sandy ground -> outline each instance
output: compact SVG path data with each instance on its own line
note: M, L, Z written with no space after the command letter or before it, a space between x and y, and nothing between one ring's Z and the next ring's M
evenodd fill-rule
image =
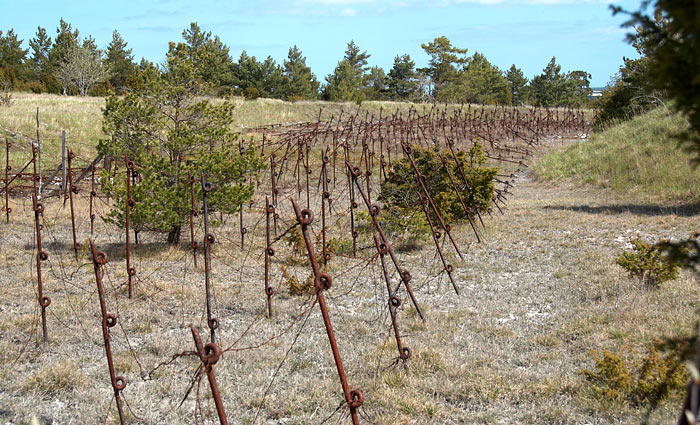
M644 289L613 262L615 257L637 233L647 240L685 237L698 226L695 208L642 205L602 191L535 182L530 174L520 173L503 214L485 218L484 242L478 244L467 225L455 229L455 236L465 254L462 261L444 244L462 295L455 295L429 242L419 250L400 253L400 260L413 276L412 284L428 320L421 322L402 288L398 322L404 342L414 353L407 363L396 361L397 353L386 305L386 291L377 262L347 257L336 256L329 267L334 286L326 293L330 314L351 387L363 390L365 402L360 411L360 422L385 424L520 423L673 423L681 408L677 397L655 409L596 401L580 371L593 366L597 350L608 349L630 359L639 357L654 337L684 335L691 331L700 286L689 272L655 290ZM85 424L118 423L105 357L93 268L84 250L77 262L72 256L68 212L55 202L47 202L44 239L50 258L44 265L45 292L53 299L48 309L49 343L42 344L35 282L32 217L29 204L14 203L11 225L0 224L0 424L26 424L34 414L45 424ZM222 321L217 339L226 350L214 369L230 423L255 424L350 423L318 306L308 297L291 296L281 283L283 265L302 282L311 269L295 260L283 240L277 243L272 272L274 286L280 289L274 299L274 318L265 318L260 213L246 214L249 231L245 249L241 251L235 222L218 229L213 255L214 313ZM118 313L120 323L111 330L116 371L129 382L123 392L127 423L164 424L218 423L207 381L202 379L182 403L199 362L192 356L172 357L195 349L189 327L193 323L207 340L202 257L195 268L187 248L164 248L160 236L144 235L134 254L136 299L126 299L123 235L99 222L97 244L110 257L104 271L108 311ZM79 219L79 240L89 237L89 221ZM292 223L291 206L279 206L283 222ZM329 231L336 237L350 232L344 225L334 224Z

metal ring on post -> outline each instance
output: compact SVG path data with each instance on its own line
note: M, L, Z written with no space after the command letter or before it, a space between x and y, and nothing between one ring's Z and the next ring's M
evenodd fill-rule
M404 269L401 273L402 280L405 282L409 282L410 281L412 277L409 271L405 270Z
M95 260L96 263L102 265L106 264L108 260L107 257L106 253L105 253L101 251L96 253Z
M390 303L392 307L396 308L400 307L401 303L401 301L397 296L393 295L389 298L389 303Z
M314 216L312 211L309 209L305 209L301 211L300 216L300 220L301 225L307 226L311 224L313 221Z
M378 205L374 204L370 207L370 215L374 217L378 216L381 208Z
M217 318L213 318L209 320L208 321L208 327L213 330L218 329L219 325L219 322Z
M51 304L51 300L50 297L46 296L44 296L40 301L40 306L45 308L49 306Z
M273 248L272 249L271 247L266 249L267 253L267 255L271 257L274 256L275 252Z
M213 234L209 233L206 237L209 244L213 244L215 242L215 238Z
M107 327L112 327L116 325L118 320L117 316L111 313L107 313L104 319Z
M328 273L322 272L320 272L316 279L317 287L321 289L322 290L327 290L331 288L332 284L332 278Z
M127 381L125 377L121 376L117 376L114 381L113 386L115 390L119 391L123 390L126 386Z
M217 363L222 353L222 351L217 344L213 343L207 343L204 347L203 359L207 365L213 365Z
M355 408L355 409L361 407L364 401L364 399L362 391L358 389L356 389L351 391L351 395L352 401L349 403L350 407Z
M42 261L47 261L49 257L48 253L44 251L42 251L38 254L38 258Z
M401 351L401 359L404 360L408 360L411 356L411 351L409 347L404 346Z
M275 294L274 288L270 286L265 289L266 294L269 296L271 296Z
M134 267L128 269L128 275L130 276L134 276L136 275L136 271Z
M207 181L205 181L202 185L203 191L206 192L210 192L212 189L212 183Z

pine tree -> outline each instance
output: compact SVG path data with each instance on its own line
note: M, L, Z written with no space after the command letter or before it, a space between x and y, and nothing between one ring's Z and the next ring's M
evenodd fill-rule
M370 56L366 51L362 52L352 39L346 49L344 57L338 64L333 73L326 77L327 84L324 88L324 96L327 100L338 101L363 101L363 94L359 91L363 86L363 77L366 70L367 60Z
M169 243L178 244L181 227L190 213L188 171L198 178L202 175L214 185L209 195L209 211L237 212L252 197L254 190L252 175L262 166L262 159L252 146L243 154L239 154L233 123L233 102L209 102L208 97L212 92L212 86L199 79L195 64L182 52L172 52L167 56L166 72L160 74L153 68L146 68L138 78L142 80L125 96L112 96L108 98L104 112L103 131L108 137L99 143L98 152L117 158L123 158L126 152L134 162L140 178L132 188L132 194L135 204L130 213L131 226L136 229L167 233ZM111 179L105 175L103 190L115 199L114 207L106 219L117 225L123 225L126 200L125 182L123 178ZM201 198L201 187L195 184L197 196Z
M5 74L4 78L0 75L4 80L9 80L10 85L13 87L17 79L24 81L28 76L28 70L25 63L26 55L28 51L21 48L22 40L18 39L13 29L9 29L5 35L0 30L0 73Z
M505 77L509 83L512 96L512 104L516 106L524 104L527 98L527 87L528 79L524 75L521 69L517 68L514 63L507 72Z
M192 22L189 28L183 30L182 35L185 42L175 43L171 42L169 46L169 54L184 54L186 58L194 64L198 78L205 82L209 83L215 87L232 87L236 81L231 68L232 60L229 54L229 48L215 34L213 37L211 32L203 32L196 22Z
M287 100L304 99L313 99L317 98L320 84L311 70L306 64L306 58L302 56L302 52L295 45L289 49L287 60L284 61L284 74L286 78L284 92L284 96Z
M72 26L61 18L55 39L51 49L48 55L48 65L47 70L52 73L57 72L61 64L65 62L68 53L78 47L79 41L79 32L76 28L73 32ZM73 93L73 89L70 79L64 74L58 76L61 86L61 93L66 96L69 92Z
M420 82L415 68L415 64L407 53L403 55L395 57L393 68L389 71L387 84L389 97L393 100L414 100L418 95Z
M552 58L541 74L534 77L530 84L532 92L533 99L536 105L542 107L553 107L562 105L562 95L565 90L565 79L561 72L561 66L556 63L556 57Z
M117 93L124 93L127 89L127 81L138 71L132 53L132 49L127 49L127 44L115 28L112 35L112 40L107 47L105 61L106 66L110 76L109 80L112 86L116 89Z
M49 72L48 65L49 57L49 53L51 49L51 39L47 34L46 29L39 26L37 30L35 38L32 39L28 42L32 51L32 55L30 59L31 65L37 76L45 72Z
M436 37L432 42L425 44L421 44L422 49L430 56L428 67L419 69L419 71L430 77L432 85L431 94L434 98L444 86L451 81L458 77L459 71L455 65L465 65L468 59L466 56L468 49L461 49L452 45L448 38L444 36Z

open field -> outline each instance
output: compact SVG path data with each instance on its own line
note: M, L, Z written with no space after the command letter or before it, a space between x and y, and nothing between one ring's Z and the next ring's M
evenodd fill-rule
M654 407L598 399L581 371L593 368L601 350L617 353L626 361L638 366L654 338L687 336L692 332L700 289L696 277L687 272L657 289L644 288L613 262L631 238L684 238L697 229L697 204L647 203L635 192L620 194L605 189L576 186L564 181L539 183L531 171L520 171L515 178L504 213L485 218L484 242L477 244L469 225L454 226L453 234L465 253L462 261L445 246L461 295L455 295L431 244L421 241L399 252L399 259L413 275L411 283L428 320L422 323L403 290L397 319L403 340L413 353L406 363L398 361L380 268L369 249L361 249L356 259L341 242L327 268L334 282L325 295L350 386L365 393L359 421L380 424L535 423L675 423L683 397L678 392ZM36 291L34 228L31 199L13 197L11 223L0 220L0 386L0 423L27 424L34 414L45 424L118 423L105 357L94 272L85 241L90 235L87 204L82 190L77 202L78 236L83 245L78 261L72 256L70 215L61 198L46 199L42 234L49 259L43 263L44 291L53 300L47 309L49 342L43 345ZM350 423L319 309L311 297L290 294L290 275L303 283L311 273L308 265L283 238L275 242L271 281L278 291L273 298L274 318L266 318L264 279L264 194L259 193L244 214L247 236L242 250L236 215L216 224L212 258L213 306L220 323L218 342L225 351L214 369L230 423L255 424ZM202 256L195 268L188 242L172 248L164 244L162 235L140 234L140 244L132 248L132 266L136 267L135 299L127 299L123 232L97 219L94 240L110 259L104 267L107 310L118 315L118 324L110 329L116 372L128 381L123 393L128 423L163 424L218 423L206 378L187 393L198 365L189 326L194 325L207 340ZM347 212L337 206L328 226L330 237L348 239ZM286 198L278 205L280 237L295 221L290 202ZM571 142L547 139L543 151L557 151ZM311 227L318 239L320 201L310 203L317 216ZM103 216L109 208L108 200L97 198L97 217ZM281 189L294 193L294 182L286 181ZM294 105L282 104L279 108L293 110Z

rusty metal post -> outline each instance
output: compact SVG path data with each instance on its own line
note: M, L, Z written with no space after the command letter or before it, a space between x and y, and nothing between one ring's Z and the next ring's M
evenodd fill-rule
M386 237L378 221L377 217L381 208L377 205L371 205L364 193L359 183L358 178L361 174L361 170L357 167L353 167L347 160L346 165L349 173L363 200L369 212L371 220L375 229L380 236L381 242L385 244L396 270L400 277L419 316L424 321L426 321L411 288L410 281L412 277L408 270L402 270L400 266L397 258L390 243Z
M323 292L331 288L332 282L332 277L327 273L321 272L314 252L309 231L309 226L313 220L313 212L309 209L301 210L293 198L291 201L297 220L300 225L305 242L309 258L314 274L314 283L317 300L320 308L333 354L341 384L345 396L345 400L349 407L352 421L354 425L359 425L359 420L357 410L363 403L364 400L362 392L358 389L350 390L334 334Z
M212 317L211 310L211 299L210 295L211 277L210 278L211 270L210 246L215 240L214 235L209 233L208 222L208 208L207 195L212 189L212 184L205 180L203 173L201 179L201 184L203 192L203 216L205 236L204 241L205 278L205 290L207 314L207 323L210 330L211 343L216 343L215 332L219 325L218 319Z
M442 163L442 164L446 171L454 191L457 195L460 202L464 210L468 220L479 243L482 241L477 230L470 211L465 202L460 191L457 186L455 181L449 168L449 164L444 157L439 151L437 154ZM478 206L475 205L474 208L478 210Z
M322 197L321 201L322 211L322 254L324 269L327 268L330 257L329 253L327 252L326 233L326 200L330 198L327 185L327 165L329 162L329 157L322 152L322 167L321 171L322 187Z
M125 220L126 248L126 266L128 278L128 298L132 298L133 293L132 282L132 277L136 274L136 270L131 267L130 258L130 209L136 204L131 196L131 173L134 169L134 165L133 161L129 160L128 155L125 154L127 201L126 199Z
M91 166L91 188L89 201L90 221L90 232L92 237L94 230L94 221L96 217L94 210L94 198L96 197L95 184L95 175L96 167L94 163Z
M190 187L191 208L189 216L190 229L191 241L191 247L193 255L194 267L197 267L197 249L199 245L194 236L194 219L198 214L195 208L194 189L194 182L197 180L192 175L190 170L188 170L188 179Z
M389 275L385 260L385 256L388 252L387 245L379 241L375 233L373 233L373 237L376 249L380 257L381 265L385 282L387 287L388 295L388 307L392 323L392 325L397 345L397 349L399 354L399 358L405 362L411 357L411 351L409 347L403 346L397 322L397 309L401 304L400 298L395 295L392 289Z
M243 206L241 205L239 212L239 228L241 236L241 250L244 250L244 241L247 230L244 226L243 219ZM239 139L239 154L242 158L245 154L245 148ZM222 214L223 216L223 209ZM245 182L245 177L244 180Z
M80 247L77 242L76 233L75 218L74 207L73 194L77 194L78 192L77 188L73 186L72 171L72 160L74 157L74 153L70 150L68 150L67 161L67 174L68 184L69 198L71 218L72 229L73 247L74 252L76 261L78 260L78 252Z
M11 167L9 163L9 151L12 144L6 137L6 162L4 183L5 209L6 218L6 222L9 223L9 217L12 210L9 204L9 172L11 171Z
M38 191L37 187L41 177L37 174L37 169L36 158L39 150L35 145L32 150L33 154L34 171L33 176L33 206L35 218L36 245L37 253L36 263L37 277L37 293L38 301L41 307L43 341L47 343L48 339L46 317L46 308L51 304L51 299L47 296L43 296L43 285L41 264L48 259L48 253L43 251L41 235L42 226L40 218L43 214L44 210L44 206L38 200Z
M271 246L270 237L270 216L275 214L275 208L269 201L269 199L266 195L266 245L264 254L265 256L265 291L267 298L268 317L272 318L272 297L275 293L274 289L269 282L269 274L271 258L275 254L274 250Z
M214 342L203 345L202 341L194 326L190 326L199 359L202 363L202 368L206 374L209 382L217 412L220 421L220 425L228 425L227 419L212 367L217 363L222 354L222 350Z
M443 230L448 236L457 254L463 259L463 257L458 247L451 234L451 227L445 224L428 191L425 185L425 177L418 169L412 155L412 148L406 144L402 142L402 149L408 158L414 172L417 181L424 195L427 199L432 211L434 212Z
M107 257L105 253L97 251L93 241L89 240L97 286L102 318L102 327L104 343L111 383L114 391L114 395L121 425L125 424L124 416L121 399L121 393L126 386L127 380L122 376L116 376L111 349L110 338L110 328L116 325L118 319L116 315L107 312L105 297L102 282L102 275L101 266L107 263Z

